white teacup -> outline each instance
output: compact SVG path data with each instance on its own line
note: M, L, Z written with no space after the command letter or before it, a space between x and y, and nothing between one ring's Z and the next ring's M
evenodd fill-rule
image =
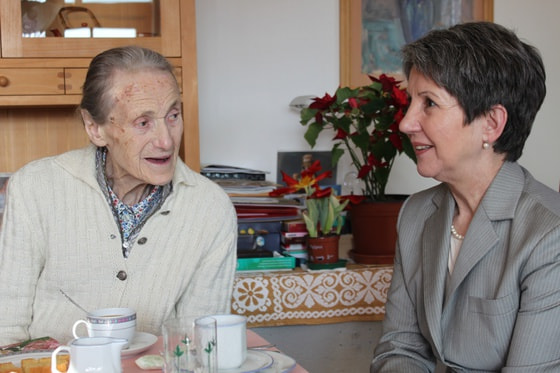
M126 339L127 341L123 348L128 348L136 333L136 312L130 308L106 308L89 312L85 320L79 320L74 323L72 330L74 338L80 338L77 328L80 324L84 324L87 329L87 335L90 337L109 337Z
M218 369L232 369L240 367L245 361L247 355L246 330L247 317L231 314L211 315L216 321L217 329L217 341L218 363Z

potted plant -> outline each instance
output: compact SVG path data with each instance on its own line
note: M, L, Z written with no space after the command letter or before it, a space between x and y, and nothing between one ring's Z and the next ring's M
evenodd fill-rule
M309 106L301 111L301 124L307 127L304 137L313 149L320 133L324 130L334 131L332 153L333 167L337 164L343 154L348 151L352 164L357 172L357 176L363 183L362 193L366 202L352 208L351 219L354 246L352 253L357 262L369 262L368 254L382 246L380 255L372 254L371 263L392 262L396 233L396 220L402 201L394 201L386 194L385 190L394 161L397 155L403 152L415 162L416 158L409 138L399 130L398 126L405 114L409 104L407 93L393 77L383 74L378 78L370 76L372 84L355 88L339 87L332 96L328 93L321 97L314 98ZM381 220L371 223L365 222L366 218L381 212ZM386 243L379 243L385 231L390 233ZM387 202L381 205L371 202ZM362 252L366 257L360 257Z
M338 243L344 220L343 213L349 202L358 203L362 198L358 196L338 197L331 187L321 188L317 182L332 176L331 170L315 175L321 171L320 161L316 160L309 168L302 171L298 181L281 170L283 180L288 186L278 188L268 194L275 197L294 193L303 192L305 199L305 208L303 216L308 234L308 246L310 261L316 263L336 263L338 259Z

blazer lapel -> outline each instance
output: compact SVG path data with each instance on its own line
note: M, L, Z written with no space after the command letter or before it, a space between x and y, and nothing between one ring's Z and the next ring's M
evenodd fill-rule
M442 340L441 323L447 273L447 261L449 250L449 236L446 231L445 227L450 227L454 201L450 194L444 191L435 195L433 200L436 207L435 213L426 220L424 233L422 238L423 282L424 299L425 303L426 317L430 332L437 351L442 351Z
M447 300L454 292L476 264L498 243L499 237L494 228L493 223L499 221L513 218L522 190L524 177L521 169L516 163L505 162L484 196L470 224L455 264L447 289Z
M470 225L466 236L463 242L452 274L447 289L447 299L448 301L453 293L475 265L495 246L498 241L498 237L492 226L491 221L485 214L480 214L477 212Z

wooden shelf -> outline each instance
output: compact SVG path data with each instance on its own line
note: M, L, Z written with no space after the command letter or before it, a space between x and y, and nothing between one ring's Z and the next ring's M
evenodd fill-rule
M91 58L106 49L131 44L139 45L158 51L168 58L175 67L183 98L184 135L180 154L183 160L195 171L200 171L198 114L198 88L196 58L195 0L160 0L159 12L161 21L161 35L156 37L144 37L132 39L111 38L103 39L99 38L75 39L51 37L41 38L24 38L21 34L21 0L1 0L0 5L0 29L1 45L0 72L0 172L13 172L31 160L81 147L88 143L81 121L74 112L81 99L81 89ZM126 4L127 12L132 5Z

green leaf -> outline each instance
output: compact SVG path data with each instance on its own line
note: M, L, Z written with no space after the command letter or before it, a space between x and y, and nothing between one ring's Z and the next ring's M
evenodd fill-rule
M173 355L179 357L183 355L184 353L180 348L178 344L173 352Z
M310 120L314 119L316 114L318 110L316 109L305 108L301 110L300 115L300 122L302 125L306 125Z
M314 220L306 213L305 213L301 216L303 216L306 226L306 228L310 237L318 237L317 226Z
M356 97L359 91L359 89L352 89L348 87L342 87L338 89L337 89L336 93L337 101L336 99L337 104L340 104L347 100L347 99L352 97Z
M366 132L361 132L363 133L357 133L352 136L351 135L351 140L357 148L361 149L363 150L368 148L370 135Z
M331 158L332 156L331 164L333 168L338 164L339 159L343 156L344 152L344 149L342 149L339 147L343 144L339 143L336 143L333 147L332 151L331 152Z
M342 116L342 117L334 119L333 120L333 128L336 129L341 129L345 131L346 133L350 134L352 131L352 125L354 121L351 117L347 116Z
M308 143L313 149L314 145L315 147L316 141L323 128L318 124L315 122L311 124L310 124L305 134L304 133L304 137Z
M386 115L384 116L378 117L376 123L376 129L382 131L387 131L393 123L395 119L391 116Z

